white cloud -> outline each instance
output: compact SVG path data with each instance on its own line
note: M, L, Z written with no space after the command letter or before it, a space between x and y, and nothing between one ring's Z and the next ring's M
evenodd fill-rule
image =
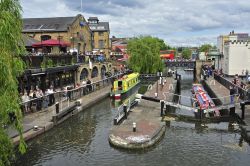
M204 42L216 42L216 37L221 33L227 33L234 28L236 32L242 29L249 29L250 25L247 21L250 16L250 3L248 3L244 0L219 0L215 1L207 0L157 0L104 0L83 0L83 14L86 18L90 16L98 16L101 21L110 21L111 35L126 37L140 35L151 35L160 37L172 44L177 44L177 42L192 45ZM24 17L43 17L68 16L77 15L80 11L80 1L64 0L21 0L24 12ZM197 31L199 33L194 35ZM178 34L184 34L182 36Z

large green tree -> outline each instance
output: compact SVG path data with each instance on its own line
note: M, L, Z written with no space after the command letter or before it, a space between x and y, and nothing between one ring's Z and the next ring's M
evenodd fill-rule
M11 140L8 136L6 132L6 126L15 128L19 132L20 136L20 140L19 149L21 153L24 153L26 148L22 135L22 115L19 104L20 102L18 91L17 92L18 86L17 78L23 71L23 64L19 57L24 50L21 33L22 27L22 21L20 12L21 8L20 4L18 0L0 0L0 165L10 165L10 159L14 156L13 149L13 145Z
M154 38L159 42L160 50L167 50L172 48L164 42L164 40L158 38Z
M160 53L161 43L158 38L156 38L149 36L142 36L129 40L127 48L128 52L130 56L129 61L129 66L133 71L141 73L155 73L158 71L162 71L163 69L163 63L160 57Z
M192 54L192 51L188 48L186 48L182 50L182 58L186 59L190 59Z
M209 52L209 51L212 47L212 45L208 44L203 44L199 49L200 52Z

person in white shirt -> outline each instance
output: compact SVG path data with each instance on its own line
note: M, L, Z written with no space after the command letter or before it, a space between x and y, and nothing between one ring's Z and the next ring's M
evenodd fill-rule
M31 99L30 98L27 94L27 92L25 92L24 95L21 96L21 99L24 104L23 103L25 113L27 113L29 110L29 106L28 108L29 102L27 102Z
M51 84L50 89L48 89L49 99L49 106L53 105L55 102L55 100L53 87Z

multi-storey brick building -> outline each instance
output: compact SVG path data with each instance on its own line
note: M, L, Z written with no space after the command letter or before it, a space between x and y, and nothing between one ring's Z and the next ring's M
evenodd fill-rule
M70 48L78 50L78 52L85 52L92 51L92 32L89 27L85 19L81 14L78 15L74 17L64 17L42 18L24 18L23 21L23 29L22 33L26 34L31 37L39 41L45 41L43 40L53 39L70 43ZM52 50L52 52L57 52L59 47L58 46L57 50Z
M106 58L109 58L110 56L110 41L109 37L110 33L109 24L108 22L99 22L99 19L96 17L90 17L88 20L88 24L90 28L93 33L93 50L99 54L99 53L103 52L106 56Z

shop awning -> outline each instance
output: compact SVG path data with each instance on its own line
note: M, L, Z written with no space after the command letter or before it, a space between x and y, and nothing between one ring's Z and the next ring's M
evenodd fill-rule
M65 42L61 40L60 40L51 39L47 40L35 43L36 44L32 44L32 47L37 47L52 46L58 46L65 47L70 46L70 44Z

